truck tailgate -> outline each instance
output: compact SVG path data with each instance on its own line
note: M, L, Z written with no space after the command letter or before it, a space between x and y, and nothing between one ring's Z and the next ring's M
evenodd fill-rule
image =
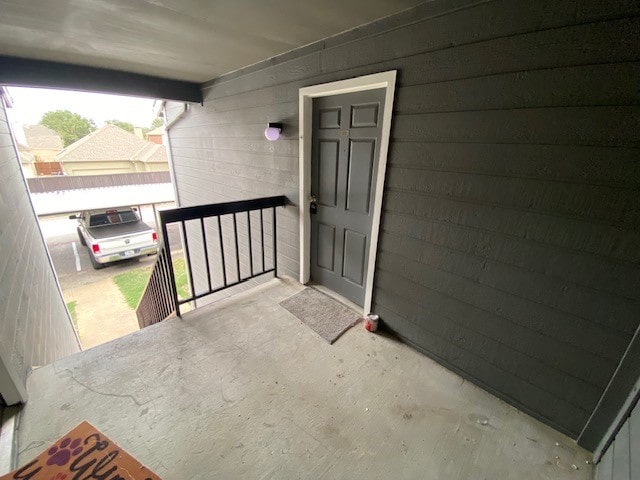
M93 227L87 229L88 233L95 239L99 241L104 238L115 237L126 235L134 235L140 233L147 232L151 233L153 228L140 221L137 222L133 222Z
M131 252L130 255L138 254L139 249L152 247L156 245L153 235L153 230L147 225L142 222L130 222L130 223L110 225L90 228L89 233L95 240L99 247L100 255L118 254L124 252Z

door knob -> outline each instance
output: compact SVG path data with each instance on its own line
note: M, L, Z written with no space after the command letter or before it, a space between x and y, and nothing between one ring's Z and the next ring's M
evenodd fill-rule
M313 195L312 194L309 198L310 204L310 213L312 214L316 214L317 212L317 200L315 196Z

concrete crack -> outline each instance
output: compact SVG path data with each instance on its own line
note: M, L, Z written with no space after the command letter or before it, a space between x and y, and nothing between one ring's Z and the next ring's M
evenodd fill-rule
M18 455L22 455L23 453L33 449L42 447L44 445L50 445L55 442L48 441L35 440L37 441L31 441L25 448L18 451Z
M157 399L162 398L162 395L151 399L145 402L141 402L136 399L133 395L127 394L121 394L105 392L102 392L95 389L77 379L72 371L68 369L65 369L61 372L68 372L72 380L82 387L98 395L119 398L127 398L131 400L138 406L143 406L147 404L152 402Z

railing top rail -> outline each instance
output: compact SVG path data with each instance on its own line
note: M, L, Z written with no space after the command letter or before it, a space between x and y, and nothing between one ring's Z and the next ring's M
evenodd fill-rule
M248 200L227 202L208 205L202 205L159 211L161 222L165 224L222 215L242 212L269 208L281 206L285 206L287 201L285 196L275 196L271 197L259 198Z

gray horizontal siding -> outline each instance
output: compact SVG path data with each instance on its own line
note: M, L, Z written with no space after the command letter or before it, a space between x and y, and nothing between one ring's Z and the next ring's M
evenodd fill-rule
M639 147L640 143L638 112L640 107L614 106L592 106L588 107L543 108L473 111L442 113L427 113L407 115L396 115L392 140L412 142L497 143L516 144L582 145L622 147Z
M625 262L637 262L640 258L640 251L635 247L640 237L640 232L623 228L619 228L559 215L544 215L525 209L517 210L496 205L419 194L404 190L399 191L388 189L387 206L390 211L412 215L421 219L431 219L473 227L554 246L558 246L570 251L588 253L610 257Z
M640 305L640 200L640 91L637 80L640 75L640 4L621 0L613 2L543 1L515 5L506 1L471 2L451 0L428 2L414 10L343 35L213 81L206 86L204 106L193 106L170 132L177 182L182 202L196 203L281 194L298 203L298 91L301 87L394 69L398 75L374 294L374 308L391 330L424 352L505 399L567 433L577 436L594 408L638 324L637 312ZM285 273L298 277L298 221L296 208L288 206L279 216L279 250ZM267 143L261 134L268 120L286 124L282 140Z
M15 151L3 107L0 107L0 176L2 184L0 191L0 253L0 312L0 359L15 381L24 388L27 375L32 367L45 365L79 350L79 345L73 327L56 282L55 277L37 221L31 206L28 192ZM8 391L1 392L4 396L9 396ZM15 401L6 397L7 401Z
M608 448L597 467L596 480L634 480L640 477L640 407L636 406L618 432L614 440Z

